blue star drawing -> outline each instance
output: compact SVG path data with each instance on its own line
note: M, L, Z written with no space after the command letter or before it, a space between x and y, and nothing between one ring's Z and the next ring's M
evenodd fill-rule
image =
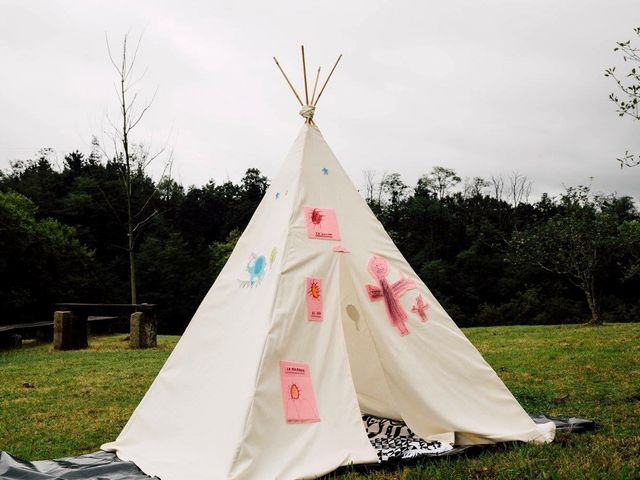
M328 175L329 173L329 172L328 168L324 167L323 166L322 171L324 175Z
M276 200L278 200L280 196L280 192L276 192L275 195Z

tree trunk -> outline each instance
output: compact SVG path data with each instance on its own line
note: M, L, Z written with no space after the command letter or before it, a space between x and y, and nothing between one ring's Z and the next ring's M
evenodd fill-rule
M591 314L591 320L586 324L589 325L598 326L603 324L600 307L600 303L595 286L594 282L591 280L589 287L584 289Z
M129 179L128 183L129 187L127 202L127 217L128 215L127 224L127 229L128 241L127 248L129 256L130 276L131 304L137 304L136 270L135 265L135 240L133 228L133 223L131 199L131 188L130 186L132 181L129 172Z
M132 184L130 170L128 167L128 177L127 214L127 224L128 244L127 248L129 256L130 276L131 304L137 304L136 270L135 267L135 254L134 250L135 246L135 241L133 227L131 192L131 182ZM130 162L127 158L127 164Z
M135 263L134 248L133 239L130 233L129 242L129 253L130 275L131 301L132 304L137 304L136 274Z
M135 243L133 227L132 196L132 184L133 182L131 168L131 160L129 150L128 137L129 125L127 119L125 76L121 76L121 94L123 123L122 140L126 166L126 177L125 186L127 202L127 219L128 247L130 274L131 304L137 304L136 272L135 267L135 256L134 251Z

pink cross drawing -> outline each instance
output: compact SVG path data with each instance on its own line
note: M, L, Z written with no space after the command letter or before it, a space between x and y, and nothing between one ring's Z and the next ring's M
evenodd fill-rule
M384 300L386 312L391 324L397 328L403 336L409 333L405 323L407 319L407 314L404 310L399 301L399 297L409 290L417 288L414 280L401 275L401 279L389 285L386 278L389 270L389 264L385 258L373 255L368 262L368 269L373 278L377 280L379 285L366 284L365 287L370 301Z
M420 316L422 322L426 322L428 318L427 319L426 310L431 305L423 303L423 299L420 293L416 298L416 303L412 306L411 311L415 313Z

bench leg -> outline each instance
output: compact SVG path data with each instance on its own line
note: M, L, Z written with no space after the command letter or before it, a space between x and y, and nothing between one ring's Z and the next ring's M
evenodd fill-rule
M130 348L137 349L152 348L157 346L157 325L155 315L153 312L134 312L130 318Z
M53 345L55 350L65 350L84 349L88 347L87 317L84 315L78 315L70 311L56 311L54 314L54 334Z

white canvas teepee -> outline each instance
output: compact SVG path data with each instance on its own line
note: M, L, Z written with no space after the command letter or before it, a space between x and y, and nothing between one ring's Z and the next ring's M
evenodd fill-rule
M311 119L307 119L284 162L225 266L201 304L177 346L116 441L101 447L137 464L145 473L169 480L192 478L231 479L291 479L315 477L347 464L379 461L363 426L362 413L403 421L421 438L455 444L482 444L514 440L543 442L553 440L554 424L536 425L410 267L347 176Z

